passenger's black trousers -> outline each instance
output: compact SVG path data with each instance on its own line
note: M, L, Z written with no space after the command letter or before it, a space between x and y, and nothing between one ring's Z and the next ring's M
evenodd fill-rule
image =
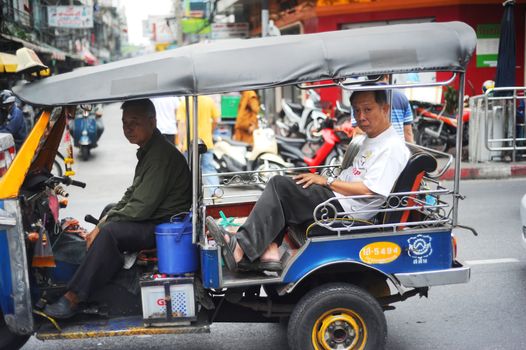
M150 249L155 248L155 224L150 222L109 222L101 228L101 230L88 251L84 260L79 267L68 285L68 290L76 293L80 301L86 301L93 292L107 284L118 272L122 268L124 260L122 253L126 251L131 252L137 252L144 249Z
M313 222L313 211L317 205L330 198L334 197L334 193L326 187L318 185L312 185L305 189L300 185L296 184L292 178L276 175L270 179L266 187L246 221L239 229L236 235L238 241L246 256L252 261L260 257L268 246L273 242L281 244L287 225L305 225ZM336 201L334 204L337 210L341 211L342 207Z

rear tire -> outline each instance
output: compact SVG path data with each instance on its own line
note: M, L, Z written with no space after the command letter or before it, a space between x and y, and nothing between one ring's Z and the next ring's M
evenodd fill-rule
M2 313L0 311L0 350L15 350L19 349L27 342L30 337L29 335L18 335L11 332L8 328L6 324Z
M371 295L359 287L344 283L330 283L316 288L307 293L297 304L290 317L288 329L288 335L289 347L294 350L335 349L384 349L387 338L387 328L385 316L377 300Z
M83 160L84 161L85 161L89 160L90 154L90 150L89 146L81 146L80 150L81 152L81 156Z

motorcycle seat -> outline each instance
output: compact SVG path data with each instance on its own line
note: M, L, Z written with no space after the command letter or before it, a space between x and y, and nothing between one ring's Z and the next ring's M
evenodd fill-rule
M293 138L276 135L275 137L278 144L281 143L291 144L295 145L299 147L306 143L308 141L304 138Z
M278 152L284 156L284 158L289 158L286 156L286 152L302 160L304 159L304 155L301 149L298 147L302 146L300 145L297 147L293 145L287 143L281 142L278 141Z
M287 102L287 105L297 114L301 114L304 108L302 104L295 103L291 102Z
M249 148L253 146L248 143L240 141L236 141L229 138L222 138L222 140L228 143L233 146L235 146Z

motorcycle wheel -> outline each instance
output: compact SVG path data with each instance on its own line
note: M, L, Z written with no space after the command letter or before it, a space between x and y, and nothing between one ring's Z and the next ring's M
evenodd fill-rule
M20 349L28 340L30 336L28 335L18 335L11 332L8 328L5 322L2 312L0 312L0 350L5 350Z
M257 187L263 190L270 179L271 178L276 175L283 175L284 173L281 165L272 161L260 159L256 168L254 169L257 171L266 171L261 173L257 173L259 179ZM275 169L277 171L271 171Z
M417 144L432 149L442 152L446 152L448 148L447 142L441 139L433 137L425 132L425 127L436 131L438 127L437 125L425 124L418 128Z
M89 146L81 146L80 150L81 152L81 156L83 160L84 161L85 161L89 160L90 154L90 150Z

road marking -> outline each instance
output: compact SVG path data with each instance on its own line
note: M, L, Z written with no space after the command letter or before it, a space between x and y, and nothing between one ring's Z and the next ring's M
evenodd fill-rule
M518 263L519 261L518 259L512 258L502 258L500 259L493 259L473 260L469 260L464 262L468 265L482 265L492 264L513 263Z

